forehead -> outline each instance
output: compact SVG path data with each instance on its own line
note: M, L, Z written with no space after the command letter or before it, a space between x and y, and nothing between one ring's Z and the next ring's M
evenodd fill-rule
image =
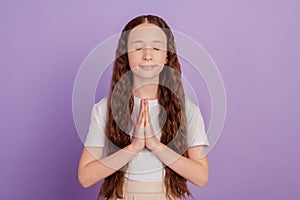
M144 23L135 27L135 28L130 31L128 39L128 44L135 41L146 41L144 42L150 41L148 42L155 41L159 41L166 42L166 36L163 30L159 27L153 24L148 24Z

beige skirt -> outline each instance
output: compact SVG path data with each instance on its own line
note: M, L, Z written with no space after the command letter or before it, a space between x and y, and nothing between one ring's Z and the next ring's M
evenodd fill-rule
M167 199L166 194L165 185L161 182L139 182L129 181L125 179L124 185L123 187L124 199L116 199L119 200L181 200L178 197L170 199Z

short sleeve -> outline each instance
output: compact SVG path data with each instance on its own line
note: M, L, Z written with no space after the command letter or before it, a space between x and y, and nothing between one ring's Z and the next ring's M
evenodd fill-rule
M105 126L106 122L107 102L107 98L105 97L106 98L102 98L99 102L94 105L92 109L91 114L89 129L84 145L84 146L97 147L104 147L105 145Z
M198 106L193 103L192 101L187 98L186 99L186 106L187 126L187 132L188 130L187 138L187 142L189 147L200 145L202 145L209 146L209 142L206 134L205 127L205 126L201 112Z

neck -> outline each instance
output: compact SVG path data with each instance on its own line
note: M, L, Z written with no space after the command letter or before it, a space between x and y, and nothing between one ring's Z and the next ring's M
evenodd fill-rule
M136 97L140 98L157 99L157 93L159 80L159 76L156 77L152 79L145 79L137 77L134 77L133 82L133 95Z

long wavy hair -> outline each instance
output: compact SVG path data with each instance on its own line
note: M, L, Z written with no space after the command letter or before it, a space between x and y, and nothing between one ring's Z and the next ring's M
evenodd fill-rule
M165 21L158 16L148 15L142 15L133 19L126 25L122 31L116 51L116 57L114 63L110 88L110 92L108 96L107 111L107 118L105 130L106 138L106 154L110 155L131 143L129 132L133 129L134 125L130 116L133 110L134 102L133 91L133 79L128 60L127 49L127 43L130 30L139 25L145 23L150 23L156 25L162 29L166 35L167 39L167 54L168 62L160 73L159 78L159 82L157 94L158 102L166 111L160 110L159 119L166 118L160 121L161 135L160 141L181 155L187 157L187 131L186 126L187 122L185 112L185 97L181 79L181 69L176 52L174 37L169 27ZM105 178L98 195L98 199L123 198L123 186L125 175L128 163L125 166L109 176ZM186 179L175 172L167 166L165 166L165 173L164 182L168 198L176 197L185 198L191 194L187 186Z

